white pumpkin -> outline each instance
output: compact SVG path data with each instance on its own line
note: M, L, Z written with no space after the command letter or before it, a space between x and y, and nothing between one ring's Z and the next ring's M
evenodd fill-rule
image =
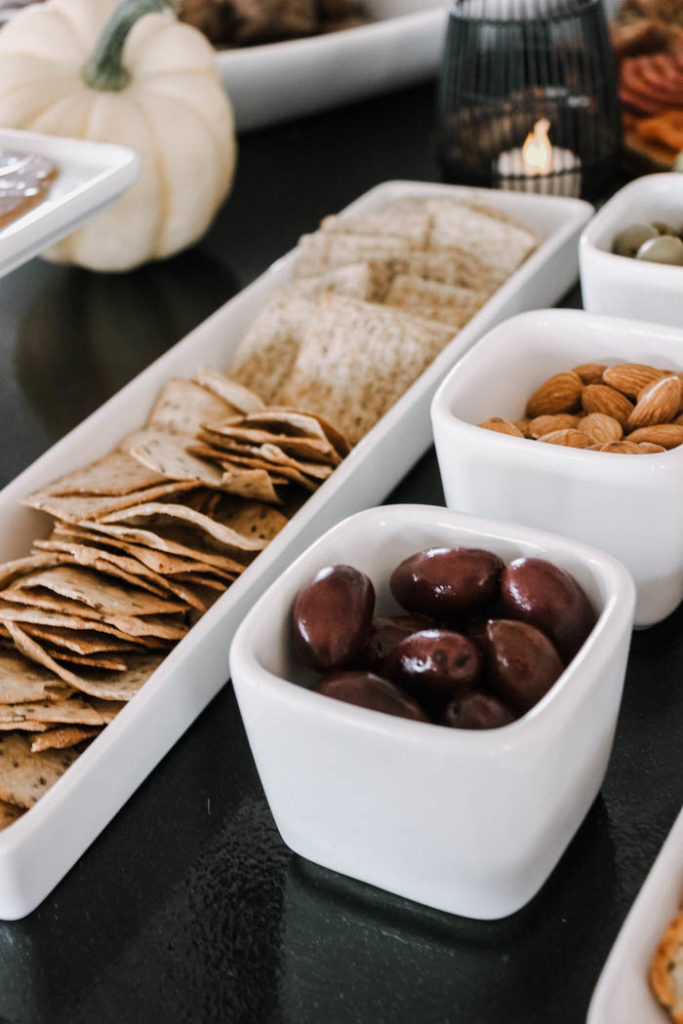
M117 7L114 0L49 0L43 5L21 11L0 33L0 124L55 135L121 144L136 150L142 162L139 179L116 204L45 254L50 258L99 270L126 270L148 260L167 256L195 242L205 231L230 188L235 167L236 147L232 108L220 84L212 47L199 31L176 22L167 0L125 0Z

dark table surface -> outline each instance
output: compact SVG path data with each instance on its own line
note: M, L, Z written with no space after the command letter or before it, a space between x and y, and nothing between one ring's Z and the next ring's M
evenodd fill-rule
M501 922L477 922L432 911L321 869L290 853L276 831L258 780L231 687L226 686L38 910L23 921L0 924L0 1020L18 1024L122 1024L126 1022L280 1024L576 1024L584 1020L591 994L608 951L683 801L679 748L683 727L683 609L665 622L634 637L617 737L604 788L550 879L528 907ZM433 88L428 85L242 138L234 193L201 245L174 259L121 276L105 276L34 261L0 281L0 481L3 485L99 404L292 246L298 236L375 184L390 178L439 180L433 142ZM433 451L399 485L392 499L444 503ZM566 303L579 304L578 291Z

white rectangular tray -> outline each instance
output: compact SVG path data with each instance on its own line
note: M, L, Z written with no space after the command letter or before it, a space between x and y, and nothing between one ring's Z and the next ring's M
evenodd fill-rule
M217 52L217 61L225 88L232 101L238 131L252 130L290 118L300 117L414 83L435 75L440 63L447 17L446 0L367 0L366 6L371 22L367 25L317 36Z
M659 942L669 922L678 912L683 894L683 810L678 816L623 925L602 971L591 1002L586 1024L624 1024L631 1021L638 1024L670 1024L671 1019L650 990L648 979L651 960Z
M6 274L78 228L86 221L116 200L137 179L140 161L133 151L121 146L57 137L0 127L0 147L43 156L56 163L58 174L45 201L0 229L0 277Z
M353 512L380 503L431 444L429 405L438 384L462 353L495 324L517 312L549 305L561 298L578 276L577 239L593 208L580 200L407 182L388 182L369 191L346 209L347 213L369 213L387 201L407 195L472 195L503 210L542 232L547 239L456 337L241 576L176 647L137 696L33 809L0 835L0 918L13 919L28 914L51 890L227 680L229 647L234 631L251 604L296 556L332 525ZM191 376L202 363L223 368L270 291L288 282L294 258L291 252L148 368L0 492L0 560L25 555L33 539L48 532L48 518L18 505L22 497L53 479L106 453L128 432L143 423L162 385L172 376Z

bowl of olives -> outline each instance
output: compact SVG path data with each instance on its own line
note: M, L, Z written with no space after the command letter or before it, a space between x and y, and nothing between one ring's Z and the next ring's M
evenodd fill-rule
M590 312L618 315L683 327L683 174L663 173L644 176L628 184L614 195L587 224L580 239L580 270L584 308Z
M607 555L551 534L429 506L403 505L368 509L335 526L292 565L247 614L234 639L230 654L232 679L256 765L279 832L292 850L323 866L435 908L481 919L505 917L525 904L544 883L595 798L606 770L620 701L633 614L634 587L625 569Z

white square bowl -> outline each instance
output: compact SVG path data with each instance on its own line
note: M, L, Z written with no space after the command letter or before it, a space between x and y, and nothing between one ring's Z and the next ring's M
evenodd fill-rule
M616 255L611 250L616 235L629 224L656 221L666 222L679 229L683 226L683 174L662 173L642 177L626 185L607 202L586 226L581 236L579 251L581 282L584 308L590 312L622 316L663 323L683 328L683 267L659 264Z
M683 598L683 446L660 454L630 455L588 451L517 438L483 429L476 425L492 415L521 420L528 398L547 377L585 362L642 362L683 371L683 332L660 325L596 316L573 310L545 310L514 317L486 334L456 365L442 383L432 402L432 425L446 501L449 507L485 516L499 516L530 526L550 530L598 547L623 562L637 585L636 626L651 626L671 613Z
M612 744L628 652L635 591L626 570L608 556L577 543L517 525L478 519L438 507L402 505L376 508L353 515L324 535L281 576L252 608L235 635L230 656L232 679L254 758L272 812L284 841L296 852L316 863L432 907L476 918L495 920L523 906L543 884L588 810L601 785ZM306 689L312 673L293 663L290 651L290 615L295 592L324 565L348 563L370 575L377 592L377 615L399 611L387 587L391 571L405 556L434 545L487 547L507 561L519 556L545 557L575 575L600 616L590 637L547 695L522 718L503 728L484 731L459 730L406 720L336 701Z

